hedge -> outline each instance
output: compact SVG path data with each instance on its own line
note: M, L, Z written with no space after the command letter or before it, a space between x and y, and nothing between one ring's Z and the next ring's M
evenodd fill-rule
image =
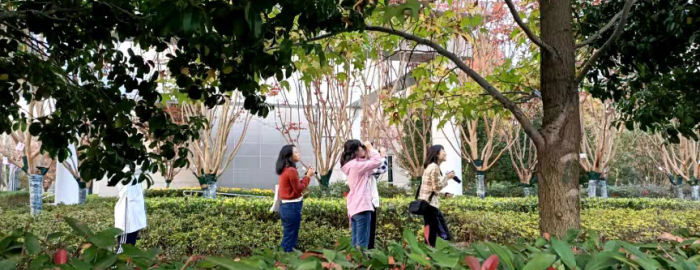
M4 208L7 209L18 207L25 206L29 204L29 192L25 191L4 191L0 193L0 209Z
M271 199L233 198L215 200L198 198L147 198L149 227L143 233L138 245L148 248L157 247L165 250L168 256L195 254L231 256L251 255L256 249L276 247L281 239L281 226L278 215L268 211L271 205ZM461 199L443 200L442 207L456 242L493 241L503 243L515 243L520 237L531 241L538 236L538 213L534 211L513 211L503 207L502 199L478 200L484 203L470 208L465 206L473 200ZM630 241L648 241L664 232L670 232L680 228L686 228L692 232L700 232L700 211L688 208L679 208L675 210L647 208L635 209L609 207L614 204L599 204L600 208L586 208L581 211L583 228L596 230L603 239L620 239ZM90 199L85 206L45 206L45 210L34 219L25 208L4 211L0 220L0 233L8 233L9 228L23 227L28 224L41 236L58 229L68 232L68 227L56 217L70 217L87 222L93 230L101 230L113 226L113 209L116 199ZM303 221L299 239L300 248L332 247L340 237L349 235L345 204L343 199L320 199L308 198L304 200ZM399 240L404 229L409 229L422 236L422 219L407 213L408 198L384 199L378 222L378 240ZM657 203L672 209L674 202L662 200ZM516 199L512 199L511 205L516 205ZM640 205L651 206L654 202ZM621 201L618 206L627 205ZM530 199L519 199L526 202Z
M146 191L146 197L184 197L183 192L188 191L201 191L201 187L189 187L185 188L172 189L168 188L151 188ZM266 189L247 189L239 188L219 187L216 192L225 193L238 194L243 195L266 196L270 197L274 196L274 191ZM201 196L201 193L193 193L193 196Z
M305 196L309 197L324 198L343 198L345 192L349 192L349 186L343 182L338 182L332 183L326 189L319 186L310 186L305 193ZM147 197L184 197L183 192L188 191L199 191L202 189L198 187L188 187L186 188L173 189L167 188L156 188L147 190ZM380 181L378 184L378 191L381 197L386 198L390 198L402 196L406 196L410 193L408 189L392 185L384 181ZM245 195L266 196L270 197L274 196L274 190L268 189L249 189L237 188L219 187L216 192ZM202 196L198 193L195 193L194 196Z

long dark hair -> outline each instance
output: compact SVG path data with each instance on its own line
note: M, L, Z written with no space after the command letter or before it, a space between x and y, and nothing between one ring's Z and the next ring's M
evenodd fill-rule
M296 146L291 144L289 145L284 145L280 151L279 156L276 163L276 174L281 175L284 170L288 167L291 167L296 168L296 164L291 159L294 152L294 148Z
M364 147L360 141L355 139L352 139L345 142L344 146L344 150L340 160L341 166L341 167L351 160L357 158L357 151L361 148L359 147Z
M424 168L427 168L430 164L435 163L439 165L438 162L439 162L439 158L440 152L445 148L441 145L432 145L428 150L427 152L426 159L424 164Z

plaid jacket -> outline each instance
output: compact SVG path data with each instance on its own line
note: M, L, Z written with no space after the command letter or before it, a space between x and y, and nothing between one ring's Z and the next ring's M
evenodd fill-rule
M442 176L442 173L438 165L432 162L423 172L422 181L418 198L429 202L430 205L436 208L439 208L439 199L440 191L448 185L448 179ZM431 194L434 194L431 200L429 200Z

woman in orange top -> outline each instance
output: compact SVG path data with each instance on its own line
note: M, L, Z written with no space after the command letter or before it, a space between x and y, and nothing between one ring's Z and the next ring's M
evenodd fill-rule
M286 145L281 150L276 165L276 172L279 176L279 182L278 193L281 203L279 212L283 225L283 237L281 243L282 250L291 253L296 246L298 241L298 233L300 228L301 218L301 212L303 204L303 198L302 194L308 186L310 182L310 177L315 173L315 169L309 167L304 178L300 180L295 164L301 160L301 155L294 145Z

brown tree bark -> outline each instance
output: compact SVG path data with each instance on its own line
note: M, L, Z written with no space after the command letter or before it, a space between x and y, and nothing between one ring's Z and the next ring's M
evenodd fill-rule
M547 0L540 0L541 24L541 35L543 42L552 46L557 53L559 57L546 50L542 50L541 73L541 88L544 118L541 132L544 138L544 147L538 147L538 156L537 175L539 183L539 194L540 228L543 233L549 233L555 235L564 235L568 229L580 228L580 205L578 180L579 174L579 168L578 159L580 151L581 132L577 88L575 81L576 72L575 67L575 45L572 27L572 6L570 0L551 1Z

